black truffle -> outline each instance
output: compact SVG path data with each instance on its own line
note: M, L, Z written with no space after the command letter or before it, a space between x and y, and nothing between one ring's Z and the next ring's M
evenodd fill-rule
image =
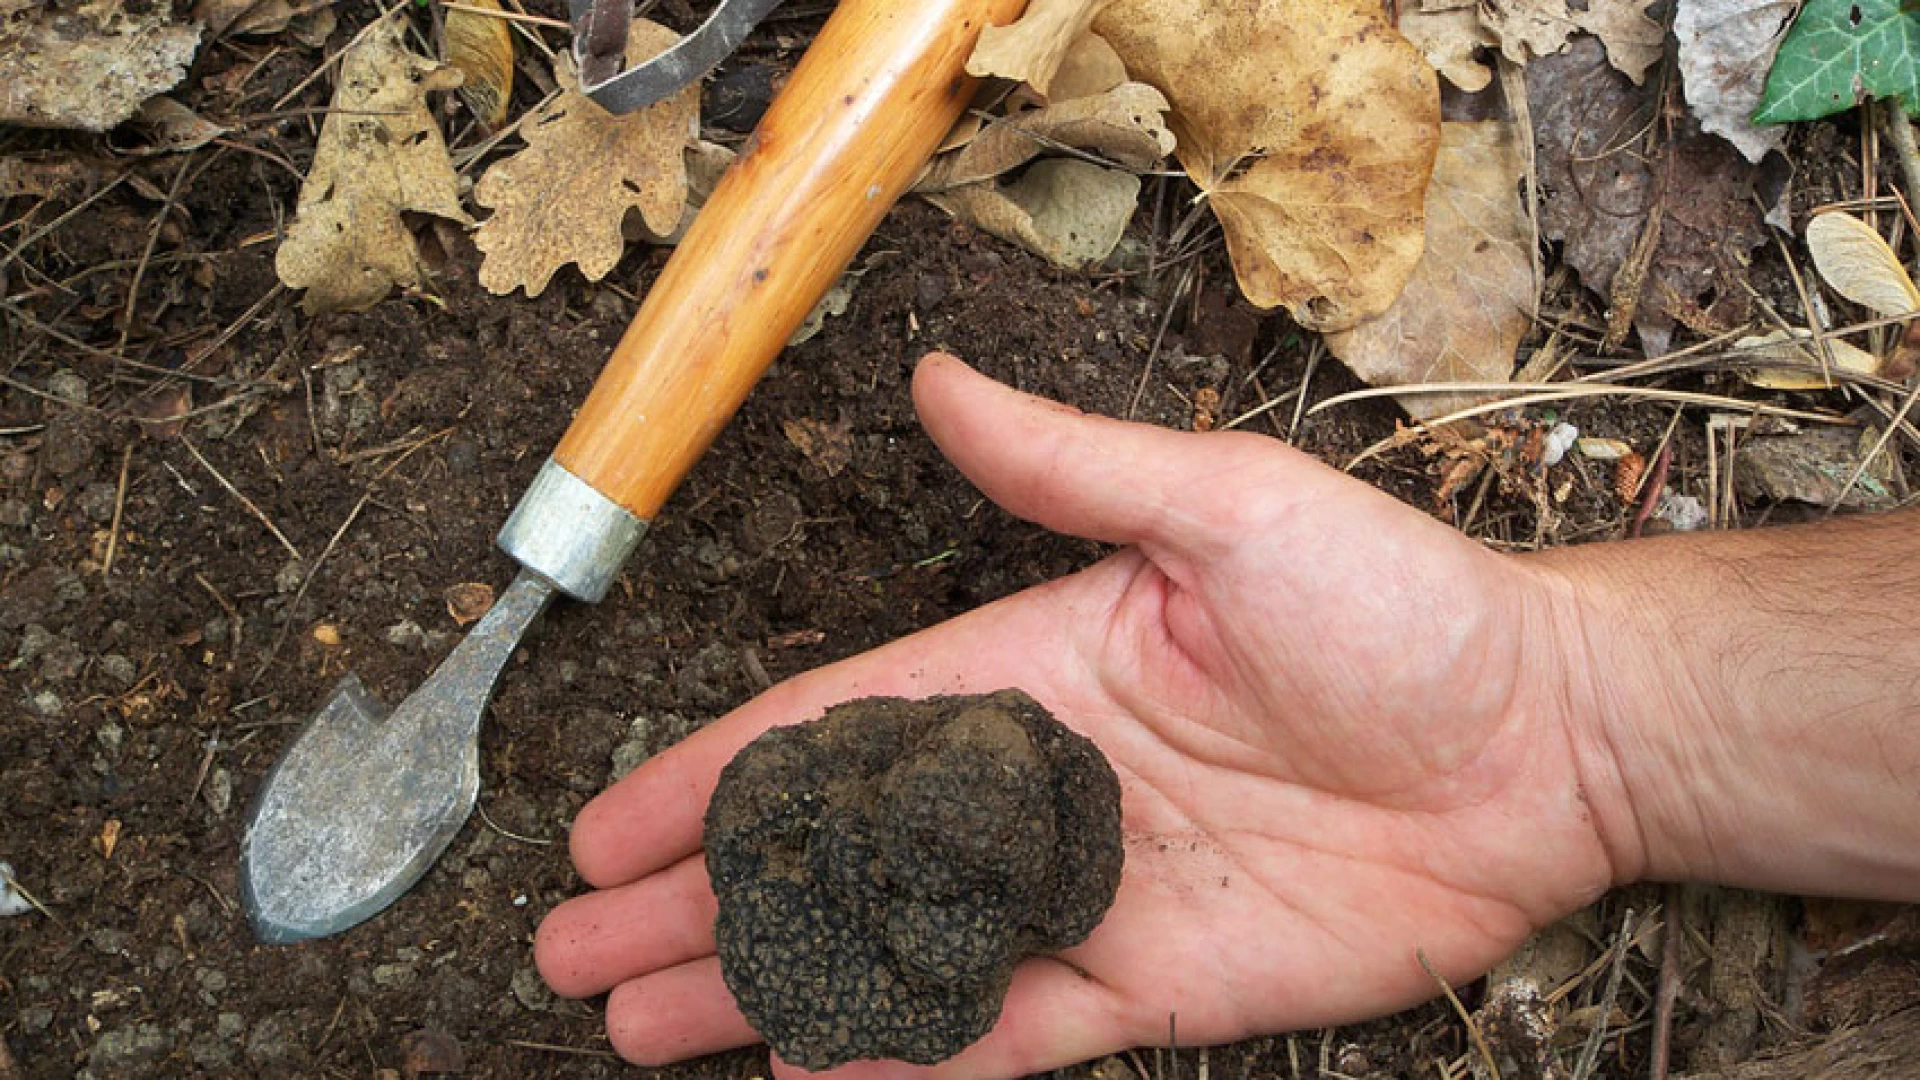
M1025 693L1009 690L987 696L858 700L832 708L819 722L771 730L743 749L722 772L704 822L707 866L720 907L715 932L724 977L749 1022L785 1061L815 1071L864 1058L899 1059L925 1065L947 1059L988 1032L999 1015L1015 964L1024 957L1056 951L1084 941L1113 901L1123 864L1118 780L1095 745L1061 725Z

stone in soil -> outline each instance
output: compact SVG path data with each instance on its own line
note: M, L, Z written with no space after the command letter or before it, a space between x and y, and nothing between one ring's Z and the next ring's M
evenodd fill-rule
M926 1066L946 1059L986 1034L999 1015L1015 964L1027 956L1054 952L1084 941L1113 901L1123 864L1118 780L1099 750L1017 690L979 697L859 700L838 706L814 723L772 730L742 750L723 771L704 822L707 865L719 903L716 937L724 978L749 1022L789 1064L818 1071L861 1058L901 1059Z

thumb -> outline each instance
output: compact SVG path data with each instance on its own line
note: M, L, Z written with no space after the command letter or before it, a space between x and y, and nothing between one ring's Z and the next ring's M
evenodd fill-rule
M1011 389L977 372L953 356L935 352L922 359L913 378L914 400L923 424L940 449L982 492L1013 514L1064 533L1107 542L1130 543L1197 556L1243 532L1253 514L1269 514L1293 498L1247 498L1250 490L1303 495L1342 479L1308 457L1262 436L1230 432L1195 434L1095 416Z

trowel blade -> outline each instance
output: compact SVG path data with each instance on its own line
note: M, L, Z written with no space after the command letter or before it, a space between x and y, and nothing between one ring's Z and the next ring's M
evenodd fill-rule
M270 944L283 944L331 935L375 915L417 882L457 834L476 805L479 782L478 749L470 739L463 749L422 743L413 725L391 722L354 675L347 676L264 781L242 844L241 881L244 903L259 939Z

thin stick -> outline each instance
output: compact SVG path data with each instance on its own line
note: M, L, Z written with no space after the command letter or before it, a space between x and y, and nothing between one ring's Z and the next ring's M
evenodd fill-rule
M1584 1080L1592 1075L1607 1028L1607 1017L1618 998L1626 958L1633 938L1634 912L1629 908L1624 917L1620 934L1614 948L1614 957L1603 997L1600 1003L1599 1017L1591 1032L1572 1075L1573 1080Z
M282 109L351 51L359 46L371 32L399 12L405 10L405 5L398 5L367 24L346 45L325 60L272 105L273 112Z
M190 158L181 163L169 188L164 202L155 218L128 288L127 300L122 318L117 349L124 349L129 339L143 277L166 221L177 205L179 192L189 173L194 163Z
M544 1052L578 1055L614 1059L617 1055L609 1051L591 1048L577 1047L516 1039L506 1039L503 1043L516 1047Z
M1171 294L1128 409L1126 419L1131 420L1135 418L1151 373L1173 316L1178 307L1180 293L1187 288L1193 277L1193 269L1189 267L1183 271L1182 278Z
M440 6L447 10L500 19L511 22L517 22L570 32L572 28L566 21L528 14L480 7L448 0L443 0Z
M1419 964L1441 989L1444 995L1466 1027L1471 1041L1479 1052L1491 1080L1502 1080L1494 1057L1479 1027L1447 981L1433 967L1422 949L1415 953Z
M1296 445L1300 427L1306 414L1307 393L1320 361L1325 352L1324 338L1316 337L1309 349L1307 361L1300 388L1300 395L1296 399L1295 410L1289 426L1286 441L1289 445Z
M1827 508L1824 516L1830 518L1847 496L1864 476L1874 459L1882 453L1900 424L1904 423L1920 394L1920 382L1916 382L1914 388L1908 392L1893 419L1883 430L1869 452L1863 456L1839 494Z
M131 175L131 170L122 173L55 219L21 240L19 244L7 250L4 256L0 256L0 270L4 270L11 262L18 258L31 246L66 223L94 203L115 189Z
M233 485L200 453L191 440L183 434L180 438L182 444L223 489L236 498L248 512L254 516L295 559L305 561L301 552L257 505Z
M1680 944L1684 931L1681 909L1681 886L1670 884L1664 887L1665 927L1662 945L1662 959L1655 999L1655 1011L1649 1073L1651 1080L1665 1080L1668 1071L1673 1013L1680 986Z
M115 557L121 528L131 460L135 444L130 442L124 449L122 461L118 475L114 508L111 520L108 542L103 559L101 574L103 578L110 574Z
M536 846L551 846L556 842L552 839L543 839L517 834L505 829L494 821L486 812L484 806L476 804L476 809L487 826L500 835L516 841Z

